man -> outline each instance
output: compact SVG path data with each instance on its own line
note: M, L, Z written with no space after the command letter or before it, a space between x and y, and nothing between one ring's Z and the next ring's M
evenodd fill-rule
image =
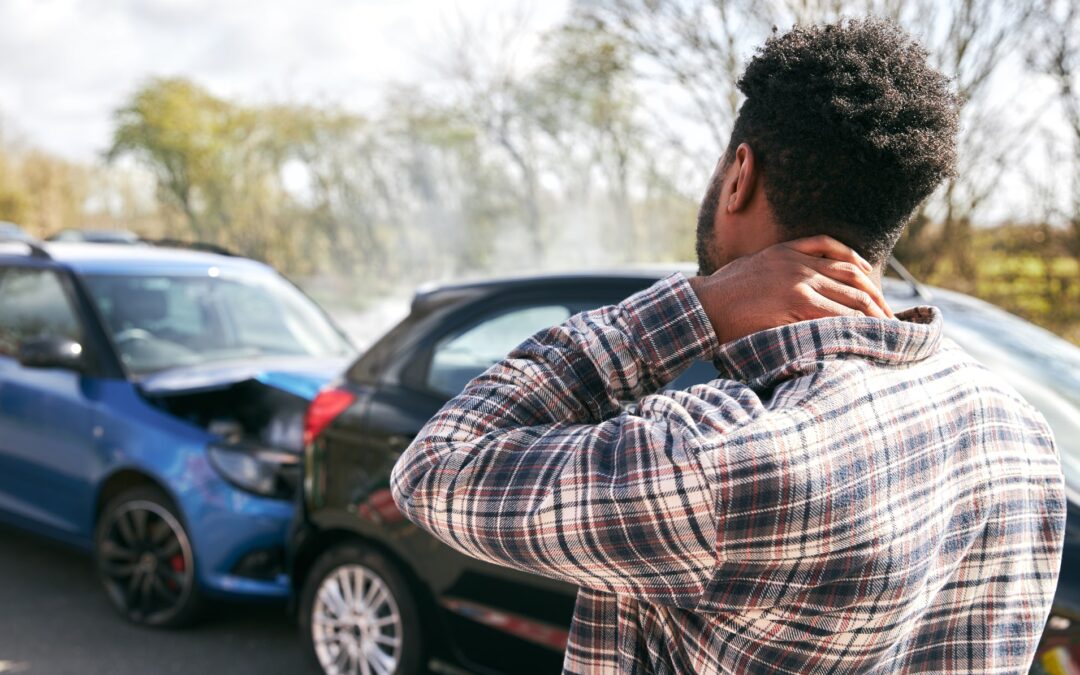
M581 585L564 666L567 672L1019 672L1027 669L1049 611L1060 563L1065 504L1058 456L1046 422L1016 393L943 337L939 311L921 306L892 317L877 288L882 267L912 210L953 170L958 107L943 76L928 66L925 52L890 23L868 20L794 30L766 41L738 83L747 97L702 206L697 234L700 277L672 276L616 306L588 312L535 336L477 379L430 421L394 469L394 500L407 516L452 546L476 557ZM720 379L682 391L657 391L697 359L714 359ZM619 401L640 400L634 413L620 413Z

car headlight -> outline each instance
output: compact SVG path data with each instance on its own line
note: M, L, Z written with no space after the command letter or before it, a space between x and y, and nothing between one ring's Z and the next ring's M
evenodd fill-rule
M259 495L284 499L289 499L294 495L299 471L300 457L296 454L261 448L233 446L210 445L209 456L213 467L229 482L239 488Z

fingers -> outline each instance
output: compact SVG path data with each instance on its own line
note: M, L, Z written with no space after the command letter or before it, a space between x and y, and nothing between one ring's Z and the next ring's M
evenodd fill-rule
M824 258L808 258L803 263L819 273L836 281L859 290L868 295L881 310L885 318L894 318L894 314L885 299L880 287L872 281L862 269L848 262L840 262Z
M836 302L819 294L812 301L812 311L814 315L805 320L828 318L840 316L865 318L866 315L861 311L847 306L841 303Z
M841 315L853 315L884 319L889 318L875 297L866 291L824 276L818 276L809 282L810 286L821 296L832 303L842 306L846 311Z
M818 235L785 242L782 245L806 255L817 257L823 257L850 263L858 266L867 272L873 271L872 265L864 259L854 250L835 239L826 235Z

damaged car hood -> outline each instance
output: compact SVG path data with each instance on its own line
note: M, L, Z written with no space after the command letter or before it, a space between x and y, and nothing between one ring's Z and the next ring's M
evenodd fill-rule
M197 393L223 389L248 380L253 380L310 401L326 383L343 372L351 358L309 358L285 357L280 358L264 358L203 364L196 366L171 369L146 375L138 379L138 385L145 394L155 396Z

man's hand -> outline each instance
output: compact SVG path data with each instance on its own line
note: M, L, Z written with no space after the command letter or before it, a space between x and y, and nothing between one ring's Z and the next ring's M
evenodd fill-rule
M801 321L837 316L864 316L878 318L895 318L879 288L869 277L872 267L853 250L831 237L822 235L780 243L752 255L734 260L708 277L692 277L689 281L704 309L721 344L767 329Z

